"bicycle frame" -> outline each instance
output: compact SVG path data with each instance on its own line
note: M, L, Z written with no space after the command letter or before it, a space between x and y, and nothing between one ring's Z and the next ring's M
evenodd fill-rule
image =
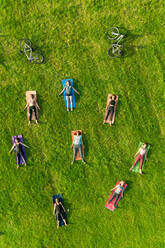
M122 45L118 45L118 43L116 44L112 44L111 48L112 46L112 53L117 53L115 52L120 51L120 47L122 47Z
M26 44L25 43L24 52L28 60L32 60L32 48ZM30 57L28 54L29 51Z
M120 34L119 34L115 41L115 44L117 44L123 39L124 35Z

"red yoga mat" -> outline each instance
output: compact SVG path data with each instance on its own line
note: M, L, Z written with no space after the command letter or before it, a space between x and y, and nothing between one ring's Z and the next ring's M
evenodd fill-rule
M115 198L109 203L108 203L112 195L115 190L113 190L108 199L105 205L106 208L112 211L114 211L118 204L121 198L122 194L122 192L121 192L119 197L114 208L114 204ZM125 184L124 187L123 192L124 192L127 186L127 184ZM115 188L119 183L120 185L120 180L116 183Z

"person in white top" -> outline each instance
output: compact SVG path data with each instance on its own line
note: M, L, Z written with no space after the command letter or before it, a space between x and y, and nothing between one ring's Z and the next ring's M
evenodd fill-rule
M130 169L131 171L135 165L136 165L139 160L140 160L140 163L139 172L142 176L142 167L144 159L144 157L146 161L147 159L147 144L145 143L143 143L141 147L140 147L138 151L135 155L136 159L134 163Z
M73 158L72 165L74 162L76 157L77 151L79 151L82 162L85 163L83 154L82 149L83 142L82 141L82 136L80 131L76 131L78 132L74 135L73 145L72 143L73 153Z

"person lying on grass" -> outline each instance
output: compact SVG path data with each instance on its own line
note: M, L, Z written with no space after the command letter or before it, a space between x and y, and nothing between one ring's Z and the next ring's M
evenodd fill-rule
M65 212L66 212L64 207L62 203L60 202L58 198L56 198L56 202L54 204L53 215L56 215L57 227L58 229L60 225L60 220L61 218L66 226L67 226L66 220L65 217Z
M73 105L72 92L72 88L74 92L75 91L79 96L79 92L72 86L71 85L70 81L68 79L66 82L66 86L64 88L59 94L60 95L65 91L66 91L66 95L67 105L67 111L69 111L69 101L70 99L71 111L73 111Z
M29 125L31 124L32 118L32 114L34 113L36 124L38 124L37 109L37 108L40 109L35 99L35 97L32 93L30 96L30 98L25 107L24 110L27 108L29 108Z
M107 114L103 123L104 124L108 118L110 114L110 125L111 127L112 123L114 111L115 106L116 102L116 97L117 96L113 95L109 97L108 105Z
M75 161L75 157L76 158L77 151L79 151L82 162L85 163L82 149L83 142L82 141L82 136L80 131L78 131L76 132L78 133L74 134L74 138L72 146L73 150L73 158L72 165Z
M9 150L10 155L15 147L16 151L16 154L17 168L19 168L19 157L21 157L23 161L25 166L26 166L26 161L22 150L22 146L24 146L28 148L29 148L29 147L21 142L20 142L19 138L15 138L14 144L13 145L10 151Z
M135 165L136 165L139 160L140 160L140 163L139 172L142 176L142 166L144 161L144 157L146 161L147 159L147 143L143 143L141 147L140 147L138 151L135 155L136 159L134 163L130 169L131 171Z
M122 180L119 184L112 189L110 190L113 191L114 189L114 192L113 192L111 197L108 202L108 204L115 198L114 204L113 207L115 208L116 203L119 198L121 193L122 193L122 197L123 197L123 193L125 182L123 181Z

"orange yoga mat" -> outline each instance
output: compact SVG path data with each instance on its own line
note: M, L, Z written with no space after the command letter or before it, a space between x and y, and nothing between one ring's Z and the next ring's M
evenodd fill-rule
M33 94L35 98L35 102L37 100L37 96L36 91L26 91L26 102L28 103L30 98L30 94L31 96ZM27 115L29 121L29 107L27 107ZM35 120L35 117L33 112L32 115L32 120ZM36 105L36 109L37 117L38 119L38 109Z
M72 131L72 143L73 145L74 137L74 136L77 132L78 131L81 133L82 136L82 130L75 130L76 131ZM75 160L81 160L81 158L78 150L76 156ZM82 151L84 157L84 150L85 148L83 144L82 145ZM83 140L82 139L82 141L83 141Z
M105 123L111 124L110 123L110 114L107 119L106 121L105 119L108 111L109 103L108 105L109 99L113 94L108 94L106 107L104 119ZM116 109L116 108L118 101L118 97L116 94L116 101L115 99L116 103L114 107L114 112L112 120L112 124L114 124Z

